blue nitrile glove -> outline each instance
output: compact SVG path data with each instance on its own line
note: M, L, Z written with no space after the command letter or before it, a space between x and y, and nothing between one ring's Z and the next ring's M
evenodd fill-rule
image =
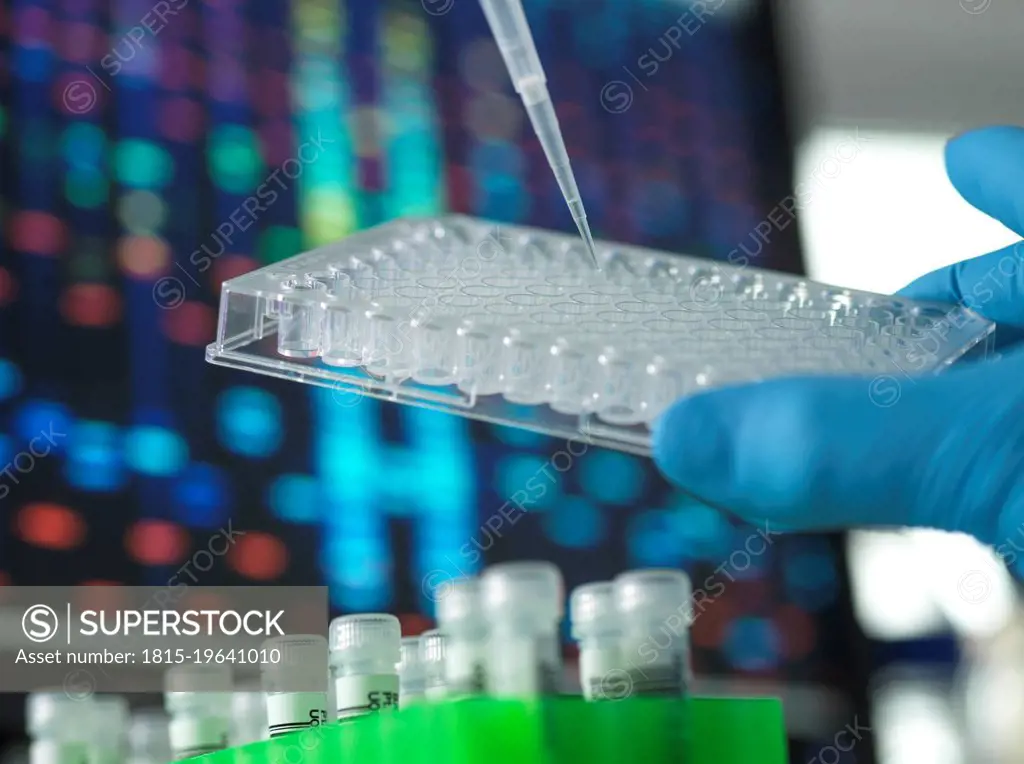
M939 376L898 380L899 387L873 396L867 378L794 378L710 391L676 403L659 421L654 434L654 458L671 482L705 501L752 522L768 522L789 530L833 529L860 526L913 526L965 532L996 547L1012 539L1024 544L1024 348L1018 345L995 363L978 362L961 366ZM994 127L973 131L950 142L946 151L947 174L965 200L1024 237L1024 128ZM908 297L960 303L1011 329L1024 328L1024 243L924 275L901 292Z

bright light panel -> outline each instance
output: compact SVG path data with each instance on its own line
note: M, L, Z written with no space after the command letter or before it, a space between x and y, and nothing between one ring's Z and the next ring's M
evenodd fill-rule
M817 130L797 151L795 182L800 202L800 228L810 277L841 286L890 294L930 270L1007 246L1020 239L1002 225L969 206L952 187L945 173L943 152L948 136L875 132L849 128Z

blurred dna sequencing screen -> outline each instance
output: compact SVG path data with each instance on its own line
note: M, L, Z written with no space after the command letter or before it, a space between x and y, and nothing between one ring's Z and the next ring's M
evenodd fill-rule
M4 8L0 180L4 231L0 282L0 584L327 584L335 612L394 611L413 632L430 624L432 586L495 561L536 557L558 562L570 587L637 566L683 566L702 599L692 631L695 674L730 693L763 686L787 699L795 761L805 761L864 711L863 671L840 544L830 537L781 537L771 528L743 527L673 491L646 460L412 408L210 367L205 362L221 281L395 217L457 211L501 221L573 231L571 221L475 0L12 0ZM792 154L769 4L707 1L699 12L679 0L528 0L526 6L595 236L801 273L796 227L781 220L769 238L754 232L792 191ZM870 762L869 745L844 754L844 762ZM19 702L5 705L12 730Z

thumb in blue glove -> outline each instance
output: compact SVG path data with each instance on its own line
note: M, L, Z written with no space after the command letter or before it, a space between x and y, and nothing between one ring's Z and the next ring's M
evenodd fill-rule
M791 530L819 530L861 526L913 526L965 532L992 546L1014 541L1024 551L1024 348L1007 353L998 363L970 363L939 376L914 378L792 378L711 391L678 402L663 415L654 432L654 458L661 471L679 487L710 504L732 511L751 523L769 522ZM946 151L947 171L954 185L966 200L1024 237L1024 128L996 127L971 132L952 141ZM913 298L962 304L1007 327L1024 328L1024 247L1024 243L934 272L914 282L901 293Z

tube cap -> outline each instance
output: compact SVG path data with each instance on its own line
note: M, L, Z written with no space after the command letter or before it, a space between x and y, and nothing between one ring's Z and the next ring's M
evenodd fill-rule
M444 591L438 596L436 604L436 617L441 628L449 628L456 625L485 625L485 620L481 609L482 595L482 589L480 581L476 578L466 577L452 580L444 587Z
M332 663L355 661L373 661L377 660L397 666L401 658L401 626L397 618L389 614L360 614L335 618L330 625L330 655Z
M570 613L572 636L577 640L590 636L602 634L611 634L621 631L620 617L615 604L613 584L609 582L595 582L576 587L570 597Z
M232 691L232 675L231 666L224 664L181 664L170 667L164 675L164 700L165 710L172 715L179 712L200 709L223 718L230 716L230 695Z
M564 587L560 571L552 563L531 561L499 564L485 570L481 579L483 609L492 621L518 617L548 623L559 623L564 615Z
M260 665L262 687L265 692L325 692L327 685L326 671L329 655L327 639L319 635L285 635L267 639L262 643L260 651L268 659Z
M615 605L619 613L623 615L625 623L634 623L645 629L651 621L660 621L674 614L683 615L690 623L692 607L691 603L692 593L690 581L687 575L681 571L672 569L643 569L622 573L613 580Z
M71 698L64 692L55 690L30 693L26 701L26 724L29 735L34 738L55 737L71 740L86 740L89 736L91 721L82 711L91 709L94 704L93 697L80 700Z
M443 664L446 656L446 636L441 630L430 630L422 634L420 638L420 660L423 665L428 668L437 664Z
M223 664L197 664L188 663L173 666L166 671L164 677L164 693L187 693L232 692L232 674L230 666Z

